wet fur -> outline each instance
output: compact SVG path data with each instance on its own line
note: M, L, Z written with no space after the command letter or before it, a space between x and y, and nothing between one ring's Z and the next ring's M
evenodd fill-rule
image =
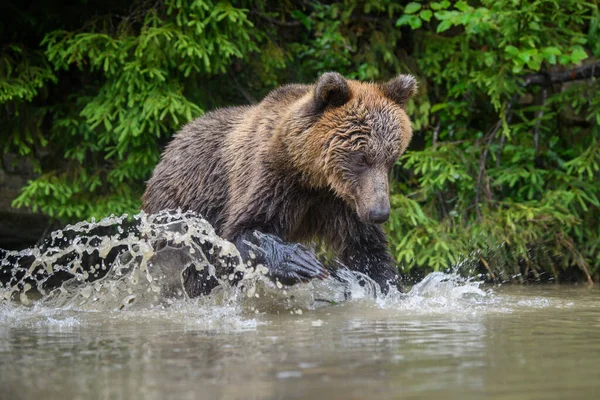
M336 73L327 73L314 85L288 85L275 90L257 105L219 109L208 113L184 126L167 147L147 186L143 199L143 209L149 213L179 208L198 212L214 226L218 234L232 241L245 232L255 230L276 235L289 242L308 242L316 239L327 245L347 267L364 272L382 284L389 280L395 280L396 270L381 226L364 222L364 211L376 202L389 202L388 171L407 147L412 136L410 122L403 108L407 100L417 90L414 78L402 75L386 84L375 84L346 80Z

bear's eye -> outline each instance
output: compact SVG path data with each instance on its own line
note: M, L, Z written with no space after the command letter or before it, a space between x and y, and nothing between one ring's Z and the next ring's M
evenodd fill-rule
M355 169L360 170L362 170L366 168L368 164L367 158L365 154L363 153L354 153L352 157L352 162L355 167Z

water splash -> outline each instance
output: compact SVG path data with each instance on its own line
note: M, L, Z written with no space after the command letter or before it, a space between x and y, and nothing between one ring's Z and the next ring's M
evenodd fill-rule
M480 287L484 282L473 278L469 278L462 276L456 272L449 273L433 272L428 275L420 282L413 286L411 290L400 299L396 297L388 297L377 300L378 307L392 309L405 314L418 314L422 315L431 314L443 314L461 316L476 313L480 310L484 310L494 301L491 290L484 290Z
M36 300L46 305L95 309L147 308L167 305L176 300L187 298L183 281L190 270L204 271L219 282L222 291L230 289L228 277L219 276L218 272L227 266L247 270L239 262L239 255L234 245L217 236L209 223L192 212L164 212L155 215L139 214L130 219L126 216L106 218L100 221L81 222L52 233L44 245L18 252L7 252L0 260L0 276L3 286L0 290L0 299L14 301L27 305Z
M378 285L364 274L344 269L338 270L337 277L286 287L274 283L265 277L266 267L241 263L238 251L233 244L219 237L208 222L192 212L164 211L155 215L148 215L142 212L132 218L111 216L100 221L80 222L52 233L44 245L21 251L0 253L0 302L38 307L95 311L106 310L138 310L173 309L178 305L192 303L186 291L186 279L213 279L218 285L209 295L193 300L194 307L231 307L238 312L288 312L297 313L350 300L375 303L382 307L398 307L402 304L447 304L463 298L479 298L485 295L478 283L452 274L433 273L406 294L392 290L386 297L382 295ZM236 285L231 284L233 272L243 272L243 279Z

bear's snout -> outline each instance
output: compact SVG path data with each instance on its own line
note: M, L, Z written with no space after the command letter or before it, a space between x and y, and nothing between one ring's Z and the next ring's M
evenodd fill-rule
M362 221L374 224L380 224L384 223L389 219L390 213L390 206L388 192L378 193L379 195L372 199L367 198L366 200L375 200L365 204L365 201L361 204L357 201L356 208L357 214Z
M364 173L359 185L355 198L356 210L359 217L362 221L370 223L379 224L386 222L390 215L389 187L387 174L385 170L372 170Z
M382 207L374 209L372 209L369 213L369 219L371 223L380 224L385 223L388 219L390 215L390 210L389 205L386 209L386 207Z

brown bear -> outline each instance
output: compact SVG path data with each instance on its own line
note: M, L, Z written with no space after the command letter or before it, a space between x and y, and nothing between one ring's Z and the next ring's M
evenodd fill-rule
M405 111L405 104L417 91L417 82L411 75L401 75L385 83L366 83L347 79L335 72L324 73L313 85L290 84L276 89L256 105L217 109L185 125L168 146L148 183L143 198L143 210L149 213L178 208L197 212L211 223L218 234L236 244L244 258L248 257L248 244L256 243L266 250L264 262L271 277L288 285L327 275L327 271L308 248L292 243L318 240L333 252L346 267L362 272L379 284L384 292L398 283L396 267L387 247L386 236L381 226L390 216L389 175L394 164L407 147L412 137L411 123Z

